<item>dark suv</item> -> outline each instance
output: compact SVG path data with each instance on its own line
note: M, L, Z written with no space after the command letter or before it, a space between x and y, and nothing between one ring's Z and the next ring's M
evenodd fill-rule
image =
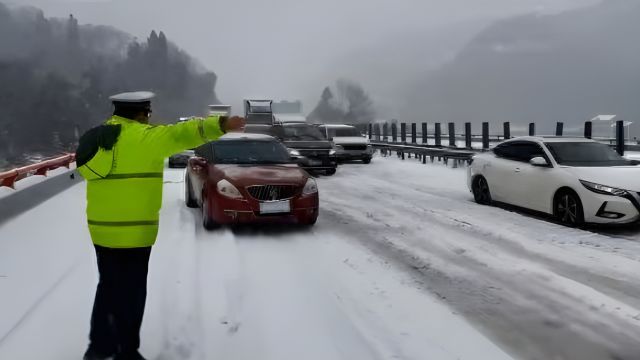
M252 133L267 133L277 138L284 143L288 150L291 157L297 159L299 166L312 173L321 173L327 175L332 175L336 173L338 162L331 142L326 139L316 126L305 123L278 123L271 126L265 125L247 125L245 131Z

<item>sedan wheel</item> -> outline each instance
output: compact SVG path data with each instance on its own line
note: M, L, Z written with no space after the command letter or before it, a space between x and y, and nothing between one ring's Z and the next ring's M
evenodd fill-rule
M583 209L579 197L575 194L569 191L565 191L556 196L554 208L554 214L557 220L563 224L569 226L574 227L582 225L584 222L584 218Z
M220 225L214 221L211 217L209 206L209 202L203 195L202 199L203 203L202 204L202 219L203 227L207 230L212 230L216 229L220 227Z
M475 200L478 204L487 205L491 204L492 200L490 191L487 180L483 176L479 176L473 183L472 190Z
M196 199L194 199L191 190L191 185L188 175L185 179L185 203L187 207L192 208L197 208L198 206Z

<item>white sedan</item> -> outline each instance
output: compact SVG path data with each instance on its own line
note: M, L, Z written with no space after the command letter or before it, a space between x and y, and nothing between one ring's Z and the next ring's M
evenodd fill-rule
M620 156L610 146L587 139L554 137L522 137L506 141L498 145L491 151L475 156L468 170L468 185L476 201L481 204L489 204L493 201L509 204L553 215L561 223L571 226L579 226L585 223L629 223L637 221L640 217L640 168L637 161L630 161Z

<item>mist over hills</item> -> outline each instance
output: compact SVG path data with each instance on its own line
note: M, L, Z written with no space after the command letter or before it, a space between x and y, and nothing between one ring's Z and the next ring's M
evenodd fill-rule
M542 131L551 132L557 121L564 121L567 127L580 128L583 122L599 114L617 114L621 120L640 120L640 44L636 39L640 34L640 3L620 0L609 0L598 5L553 15L524 15L500 21L482 31L450 62L438 70L419 78L405 91L406 107L400 118L410 121L471 122L478 124L483 121L490 121L494 128L506 120L523 127L530 122L536 122Z
M112 109L108 97L117 92L146 89L157 93L152 121L175 122L179 116L205 113L207 104L218 102L215 92L217 76L212 72L204 71L191 57L169 41L163 32L151 32L148 38L141 41L119 30L105 26L79 25L76 17L70 16L66 19L47 18L41 10L29 7L8 7L0 2L0 138L0 168L27 153L40 152L44 154L52 154L72 149L79 134L109 117Z

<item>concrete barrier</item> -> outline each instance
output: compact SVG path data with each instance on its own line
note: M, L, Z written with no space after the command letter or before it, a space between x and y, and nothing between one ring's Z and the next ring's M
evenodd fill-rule
M78 183L82 182L83 178L74 170L67 170L57 174L46 178L25 188L17 190L7 190L13 192L0 197L0 225L14 217L40 204L50 198ZM34 177L30 177L17 183L25 181Z

